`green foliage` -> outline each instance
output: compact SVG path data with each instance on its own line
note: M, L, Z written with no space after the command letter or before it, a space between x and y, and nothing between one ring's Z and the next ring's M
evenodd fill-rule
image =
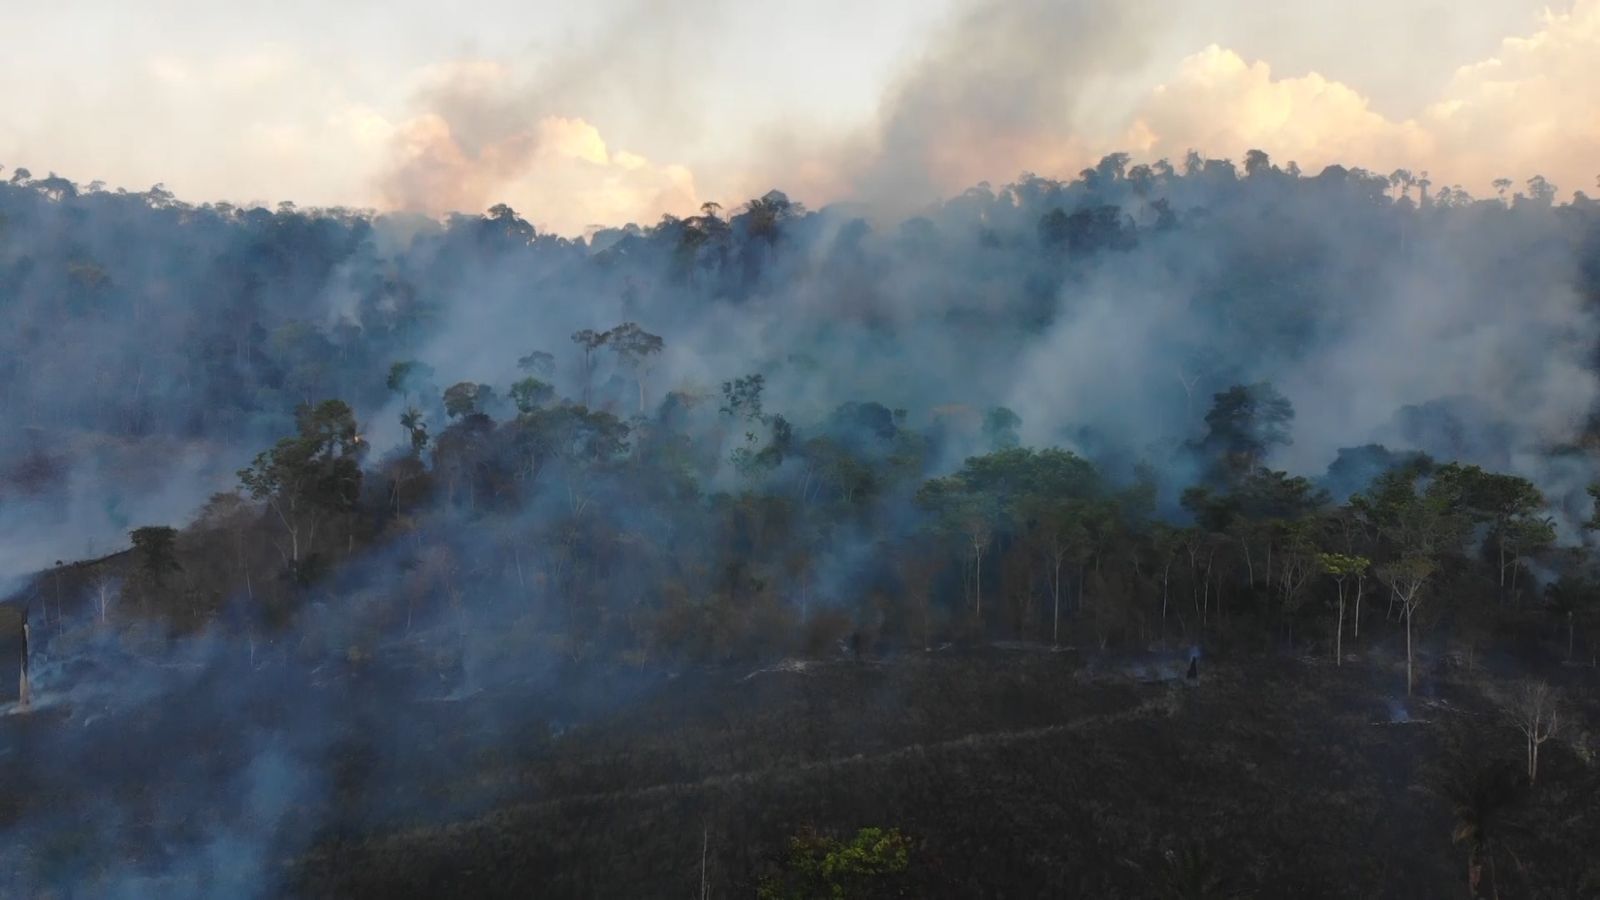
M329 400L298 410L299 434L281 439L272 449L258 454L251 467L238 472L243 488L254 498L279 500L291 504L300 503L328 509L346 509L352 507L359 492L361 472L358 461L363 446L353 413L343 401Z
M780 873L763 878L756 895L763 900L819 900L824 897L842 900L900 897L906 895L902 876L911 868L911 841L898 830L870 827L860 829L848 842L807 831L790 839L789 852Z
M177 529L167 526L144 526L129 533L134 548L137 568L146 577L158 581L169 573L178 571L182 568L176 556Z
M389 391L404 395L420 394L426 391L435 373L432 367L415 360L392 363L385 382Z
M427 446L430 439L422 412L414 407L409 407L400 415L400 424L407 430L413 455L419 453Z
M722 383L721 388L724 400L719 412L736 420L755 421L763 421L762 395L765 384L764 376L760 372Z
M274 447L257 455L250 467L237 472L242 487L253 499L265 500L288 535L288 547L283 556L297 571L319 525L330 517L355 511L363 480L360 459L365 447L352 411L343 401L329 399L314 406L302 406L297 412L298 434L280 439Z
M555 397L554 387L539 379L531 376L515 382L510 389L510 395L519 413L524 415L549 402Z
M1289 428L1294 418L1293 406L1267 381L1248 385L1236 385L1214 396L1213 406L1204 419L1209 432L1197 447L1210 467L1210 479L1215 483L1234 484L1255 471L1273 448L1291 443Z
M458 418L484 412L493 398L493 390L491 386L468 382L460 382L445 390L443 397L443 403L447 415L452 418Z
M1003 407L992 407L985 415L983 432L992 450L1000 450L1018 447L1021 443L1018 430L1022 423L1020 417L1010 409Z
M1322 571L1337 580L1342 580L1346 578L1363 574L1370 568L1371 562L1366 557L1333 553L1320 553L1318 557L1318 563Z

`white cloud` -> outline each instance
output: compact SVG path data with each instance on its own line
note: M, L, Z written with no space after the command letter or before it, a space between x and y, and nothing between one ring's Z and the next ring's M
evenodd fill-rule
M508 203L541 229L573 236L592 224L654 219L666 212L687 213L698 204L693 174L684 166L656 163L637 153L610 148L596 126L583 118L545 113L537 95L519 86L507 68L485 61L433 68L424 74L417 102L421 109L394 128L387 171L380 180L385 205L437 214L453 211L480 211L496 203Z
M1539 30L1529 36L1504 40L1495 56L1459 68L1440 96L1413 118L1394 120L1375 112L1369 99L1346 85L1316 74L1276 79L1266 62L1247 62L1236 53L1214 45L1183 60L1172 77L1154 90L1139 106L1121 143L1143 156L1179 156L1192 147L1208 154L1237 156L1252 148L1264 149L1281 161L1293 159L1308 169L1336 162L1384 171L1397 166L1431 170L1436 182L1464 184L1482 193L1500 175L1521 179L1540 172L1568 190L1590 187L1600 160L1600 24L1600 0L1579 0L1567 14L1546 13Z

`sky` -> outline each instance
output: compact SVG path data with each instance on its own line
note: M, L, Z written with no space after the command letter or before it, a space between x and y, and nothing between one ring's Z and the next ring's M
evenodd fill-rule
M196 0L66 0L25 6L6 0L0 42L0 164L138 191L160 182L186 200L474 213L506 201L542 229L572 235L591 227L691 213L705 200L731 206L776 186L810 205L857 198L908 210L985 180L1000 184L1026 171L1065 179L1111 150L1179 161L1188 149L1237 160L1253 147L1312 171L1334 162L1386 172L1402 167L1489 197L1492 179L1546 175L1563 193L1598 190L1600 142L1600 0L1348 0L1340 4L1213 0L1182 4L1149 0L860 0L630 2L291 0L221 4Z

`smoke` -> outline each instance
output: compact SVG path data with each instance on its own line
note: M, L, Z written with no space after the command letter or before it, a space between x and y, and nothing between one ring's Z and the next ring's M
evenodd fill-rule
M1149 40L1161 31L1155 4L1101 2L1059 3L982 1L963 5L942 25L888 87L871 122L844 135L786 121L773 124L761 143L751 173L737 182L738 189L755 194L776 183L806 199L865 201L873 213L891 223L969 185L1026 172L1070 173L1093 159L1112 109L1126 99L1128 78L1145 64Z
M982 428L991 406L1009 407L1027 444L1073 447L1121 483L1135 462L1155 462L1169 496L1191 482L1183 445L1202 434L1212 395L1236 383L1272 381L1297 408L1290 443L1270 463L1318 478L1344 449L1375 442L1530 475L1569 519L1593 465L1561 448L1582 442L1597 399L1593 203L1426 201L1358 171L1299 176L1261 164L1244 177L1218 159L1172 171L1113 156L1072 182L1030 177L936 199L944 183L988 165L1041 168L1097 117L1104 76L1141 66L1146 6L989 6L956 24L886 103L882 127L845 180L862 203L803 213L775 194L746 209L599 234L593 243L537 234L511 210L444 220L188 206L168 195L86 192L42 178L0 186L0 277L7 319L0 413L29 427L0 447L0 515L12 568L118 548L129 526L184 522L256 452L294 429L295 406L337 396L353 404L371 446L361 513L311 560L286 562L280 521L211 507L183 537L187 567L154 598L158 613L123 610L111 629L97 624L86 584L70 582L38 635L37 718L6 732L4 787L27 800L6 824L13 885L110 895L279 893L282 866L323 838L440 821L538 790L515 780L517 754L549 751L555 732L644 693L688 659L758 656L769 648L745 642L795 625L796 608L868 628L886 603L904 602L885 557L916 523L909 493L1001 440ZM601 170L630 164L583 121L556 115L494 68L442 72L392 183L408 205L483 204L554 158ZM494 388L482 412L509 423L508 386L534 369L560 393L628 421L635 455L586 467L570 462L587 444L495 457L494 426L442 408L440 393L462 380ZM779 443L775 420L721 416L722 383L762 374L765 412L782 415L805 451L753 476L732 459ZM662 337L665 349L642 370L608 344L586 366L570 335L630 321ZM398 416L413 405L445 452L413 461L436 491L414 501L398 485L411 438ZM421 362L434 374L390 386L391 365ZM808 511L848 509L811 535ZM766 503L761 488L782 484L796 504ZM39 603L45 581L24 582L18 601ZM128 584L127 559L98 564ZM621 672L612 653L651 661Z
M1337 24L1287 9L1266 20L1255 7L1232 15L1164 9L1145 3L972 3L957 12L888 88L872 123L844 135L828 135L827 128L780 123L760 147L755 172L737 184L748 194L780 182L809 200L865 199L902 217L977 182L1010 179L1022 172L1069 174L1112 152L1178 160L1191 150L1237 159L1257 147L1311 171L1333 164L1432 174L1435 183L1486 191L1494 179L1541 172L1568 189L1590 187L1600 136L1592 97L1560 87L1586 81L1588 60L1600 51L1600 1L1576 0L1565 11L1546 11L1529 27L1508 13L1499 26L1529 28L1500 40L1431 41L1420 49L1387 24L1397 14L1389 7L1344 8ZM1327 52L1305 44L1302 34L1324 35L1331 26L1383 34L1345 40L1399 42L1384 58L1404 59L1407 85L1379 85L1408 102L1387 102L1317 65ZM1341 73L1361 83L1366 70Z
M378 177L378 193L389 208L432 214L482 209L501 201L529 211L537 226L571 236L597 223L612 224L624 218L691 213L699 203L693 175L681 164L653 161L641 153L609 146L600 129L611 122L626 134L641 130L629 125L644 117L670 123L679 134L692 133L698 114L687 94L682 60L695 56L697 37L691 24L715 13L721 0L700 0L669 12L648 3L629 3L609 15L599 31L546 54L532 67L473 57L429 66L418 75L409 107L394 128L387 170Z

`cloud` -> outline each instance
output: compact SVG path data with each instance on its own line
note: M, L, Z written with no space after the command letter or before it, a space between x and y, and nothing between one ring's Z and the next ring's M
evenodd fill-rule
M54 97L47 115L31 114L25 108L0 110L0 152L7 164L28 166L37 172L54 171L84 182L101 178L138 191L160 182L190 201L274 202L287 199L324 205L370 205L369 163L388 142L390 127L379 111L359 97L365 92L349 68L323 66L293 48L266 45L238 55L156 53L143 56L116 80L86 82Z
M1546 12L1541 29L1526 38L1507 38L1493 57L1458 69L1441 99L1427 108L1422 120L1441 145L1442 168L1479 184L1503 175L1524 176L1539 172L1570 189L1591 187L1600 162L1600 93L1596 89L1596 60L1600 60L1600 0L1579 0L1564 15Z
M748 185L780 181L811 201L851 198L887 203L900 213L983 180L1008 179L1025 170L1065 178L1112 151L1127 151L1142 159L1180 158L1191 148L1210 156L1239 158L1249 149L1264 149L1281 163L1293 159L1312 172L1333 162L1386 172L1399 167L1431 171L1435 183L1466 185L1482 193L1495 177L1543 174L1569 189L1590 186L1600 154L1600 105L1593 91L1574 88L1593 84L1593 61L1600 58L1600 0L1578 0L1565 14L1546 13L1534 34L1504 39L1493 57L1459 67L1437 96L1408 117L1387 116L1361 90L1315 71L1284 77L1265 60L1251 60L1215 42L1162 69L1153 68L1149 54L1172 40L1147 4L980 2L956 19L886 94L875 123L862 131L820 140L785 131L770 142L774 163Z
M432 69L418 98L420 110L393 130L392 165L381 180L381 193L387 206L436 214L454 211L479 211L502 201L519 210L542 229L571 235L590 225L692 211L698 203L693 174L681 165L659 164L631 151L611 149L596 127L582 118L539 113L534 93L519 85L510 70L492 62L470 62Z
M1237 156L1252 148L1264 149L1280 160L1294 159L1310 169L1336 162L1386 171L1397 166L1431 170L1437 182L1463 184L1482 192L1495 177L1543 174L1570 189L1590 186L1600 151L1600 101L1593 90L1595 60L1600 58L1600 0L1580 0L1565 14L1546 13L1538 30L1530 36L1505 38L1495 56L1458 68L1441 95L1413 117L1397 121L1375 112L1370 99L1346 85L1317 74L1275 79L1267 62L1247 62L1233 51L1214 45L1183 60L1172 77L1158 87L1137 107L1123 142L1141 156L1177 156L1194 147L1210 155Z
M1414 122L1392 122L1372 110L1369 100L1350 88L1314 73L1298 78L1274 79L1266 62L1249 63L1230 50L1213 45L1181 62L1174 78L1154 89L1138 110L1122 144L1140 157L1180 156L1192 147L1215 155L1236 155L1249 148L1263 148L1276 157L1318 167L1335 162L1360 165L1379 159L1402 161L1424 159L1433 153L1433 137Z

